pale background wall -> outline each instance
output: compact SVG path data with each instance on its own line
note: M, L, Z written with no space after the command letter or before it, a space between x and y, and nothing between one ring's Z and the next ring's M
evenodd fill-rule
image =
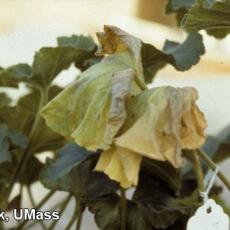
M51 0L0 0L0 65L5 67L18 62L27 62L31 64L34 52L43 46L50 46L55 45L55 38L60 35L83 34L89 34L95 36L95 32L102 30L103 24L113 24L122 28L146 41L151 43L158 47L162 46L165 39L183 40L184 35L181 31L148 21L136 17L138 5L137 1L133 0ZM229 104L230 98L230 65L229 61L230 53L230 37L221 42L209 37L205 37L207 44L207 53L202 59L200 65L195 67L190 71L183 73L176 72L172 67L168 67L159 73L154 86L164 85L183 86L193 86L197 88L199 92L199 104L201 108L205 113L209 125L207 129L207 134L216 134L223 129L226 125L230 124L230 108ZM97 229L94 224L91 216L88 214L84 216L83 225L83 230L92 230ZM41 186L37 184L32 188L38 201L47 191ZM73 67L71 70L61 74L59 81L65 84L70 80L74 72ZM71 202L70 207L63 216L63 222L62 220L56 229L63 229L63 224L70 215L74 202ZM220 166L227 174L229 171L229 161ZM50 203L47 207L52 203L63 196L63 193L59 193ZM224 196L230 206L230 198L229 194L226 190ZM144 14L140 9L138 15ZM165 23L173 24L166 20ZM28 200L24 201L28 206ZM13 91L13 96L16 96Z

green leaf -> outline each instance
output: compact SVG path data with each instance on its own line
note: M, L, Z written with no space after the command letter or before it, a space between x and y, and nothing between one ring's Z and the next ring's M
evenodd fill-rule
M74 167L78 165L83 161L89 156L92 154L92 153L81 147L73 143L70 143L65 146L59 151L57 153L57 158L56 160L47 171L47 176L54 181L55 181L64 176L68 174Z
M173 10L177 10L181 8L185 8L188 9L192 7L195 2L195 0L170 0L168 1L168 5L170 5L171 6Z
M13 146L24 148L27 146L27 140L25 136L24 136L20 133L13 130L11 130L4 124L0 124L0 164L6 161L11 161L12 157L11 156L10 149L13 148L15 147Z
M27 94L21 97L18 102L17 105L31 113L35 115L37 114L39 107L39 103L41 95L40 94L39 90L32 88L30 88L30 92ZM62 91L63 89L55 85L54 85L50 87L49 91L48 100L50 100L52 99Z
M166 11L165 9L166 14L174 13L176 14L177 24L179 27L181 24L181 20L182 20L184 16L193 5L194 4L196 0L169 0L167 5L166 6Z
M20 100L18 105L14 106L5 106L1 108L0 113L0 122L7 124L8 127L14 130L18 130L24 135L28 137L31 131L37 111L39 101L34 100L32 99L37 97L33 94L29 94ZM66 141L63 137L56 133L46 126L44 121L42 121L36 130L37 134L35 139L33 140L33 144L31 149L34 153L38 153L46 151L54 151L58 149L64 145ZM32 102L31 104L28 102Z
M215 200L218 205L222 206L222 207L224 211L224 213L226 213L229 217L230 215L230 208L228 204L224 199L217 195L212 196L210 197Z
M6 209L6 211L9 211L7 212L14 210L12 209L17 209L19 210L21 208L22 194L19 194L13 198L8 205Z
M94 218L97 225L101 230L119 230L120 228L120 199L116 194L112 194L112 195L107 196L97 201L91 201L88 205L89 211L93 213L94 214Z
M65 138L56 133L46 126L45 122L43 121L42 121L37 129L38 134L36 138L37 139L33 141L33 151L36 152L50 151L54 151L61 148L62 147L66 144L66 142ZM39 90L32 88L31 87L31 92L28 94L20 98L17 105L14 109L16 110L20 110L21 112L21 116L27 118L24 125L22 125L25 134L29 135L31 128L32 123L35 118L35 117L39 111L38 110L39 108L40 94ZM62 89L59 87L54 85L50 87L49 92L49 99L51 99L57 95ZM18 121L17 125L21 123L19 122ZM19 120L23 122L23 119ZM1 116L1 111L0 113L0 118ZM9 110L9 108L7 109L5 110ZM13 110L11 107L11 111ZM27 121L31 120L31 122Z
M142 161L142 168L146 169L149 173L158 179L164 181L165 183L168 187L170 189L177 194L180 191L181 187L181 180L180 171L174 167L170 163L166 162L162 162L149 159L144 157Z
M213 158L214 161L218 163L222 162L228 159L229 157L230 159L230 141L229 139L224 142L222 143L221 144L218 149Z
M70 37L60 37L56 40L58 40L58 45L61 46L67 46L84 49L88 51L89 52L88 57L82 60L79 60L75 62L76 67L80 69L81 71L85 71L87 69L91 66L100 62L102 58L95 55L94 52L95 51L97 50L97 46L94 41L89 35L89 37L85 37L81 35L79 36L73 35Z
M34 152L39 153L46 151L55 151L59 149L64 146L67 142L67 141L64 137L53 131L48 127L46 126L45 122L42 122L42 123L37 130L38 130L38 134L39 133L36 139L35 141L34 139L34 146L33 148Z
M39 175L44 166L43 165L37 158L33 156L34 157L30 157L27 163L25 168L24 169L21 173L19 179L18 177L18 181L22 184L26 185L30 185L38 181L39 177Z
M32 68L27 64L21 64L15 65L5 69L0 68L0 86L17 87L19 82L25 82L30 84L30 85L42 87L48 87L56 76L63 70L68 68L72 63L81 63L92 56L96 48L96 46L91 37L77 36L73 35L72 37L62 37L58 38L58 43L59 47L45 47L41 49L35 54L33 63Z
M202 149L217 163L220 163L224 161L229 158L230 158L230 135L229 130L230 132L230 126L228 126L223 130L216 136L212 136L208 137L205 144Z
M4 125L0 125L0 165L3 162L12 160L11 159L11 155L9 151L9 143L7 138L8 134L8 128Z
M0 93L0 107L4 106L8 106L11 102L10 96L9 98L8 95L5 93Z
M204 29L208 31L210 33L218 38L222 38L227 35L230 31L230 0L220 1L197 0L196 2L185 17L182 22L182 26L186 29L190 31L196 31Z
M163 49L165 53L166 53L173 56L173 60L171 64L178 70L180 71L184 71L189 69L194 65L198 63L200 59L200 56L204 54L205 50L203 43L202 37L200 34L196 33L189 33L185 41L181 44L167 40L165 44Z
M192 215L197 207L197 200L193 196L183 199L174 197L164 184L144 169L142 169L140 176L140 180L132 199L127 201L127 230L141 230L164 229L168 229L168 227L173 226L176 221L184 218L188 219L188 217ZM86 205L95 216L95 220L99 228L103 230L120 230L120 197L114 193L106 196L99 200L91 201Z
M157 228L164 229L174 224L176 220L177 220L184 216L189 216L193 214L194 210L194 201L187 202L187 203L180 199L174 198L165 186L165 184L161 182L152 176L148 171L142 170L140 177L139 183L134 193L132 201L137 205L135 209L139 216L141 215L142 220L140 220L146 224L146 229L153 229ZM135 221L133 218L129 218L131 226L134 226Z
M21 82L30 82L32 70L30 66L28 64L22 63L23 64L19 64L11 66L5 69L1 68L0 69L0 86L9 87L18 87L18 83Z
M21 107L19 106L5 106L0 109L0 121L3 123L7 124L8 127L14 130L17 130L24 134L25 136L29 136L30 131L33 124L34 119L34 115L29 112Z
M169 0L167 5L166 8L166 13L169 13L176 12L181 9L187 9L187 10L191 8L194 5L195 1L196 0Z
M64 36L60 37L57 38L57 40L58 46L69 47L73 47L79 49L85 50L87 51L91 51L95 49L96 45L92 37L88 36L78 35L80 36L74 35L73 35L69 37Z
M162 51L158 50L153 46L149 44L142 43L142 63L144 71L145 77L145 82L150 83L159 69L163 68L167 64L171 64L176 69L180 71L184 71L190 69L194 65L198 63L201 55L203 55L205 51L203 43L202 36L197 33L189 33L185 41L180 44L176 42L170 41L166 41Z
M159 50L150 44L144 43L142 43L141 53L141 57L144 74L146 84L147 83L151 83L155 75L159 69L163 68L166 64L171 62L173 61L172 57Z
M110 193L114 192L117 188L117 184L111 181L102 173L95 172L94 169L96 162L98 158L98 154L90 152L79 146L75 144L71 143L62 149L58 154L57 158L54 162L49 161L45 169L41 175L41 181L47 188L60 190L63 191L68 191L74 194L78 199L87 200L93 200Z
M63 70L69 68L71 63L80 63L87 59L92 55L95 50L95 44L92 39L93 38L81 36L73 36L71 37L62 37L58 38L58 43L59 47L47 47L43 48L35 54L33 65L33 70L32 77L33 81L42 86L45 87L49 86L55 77Z

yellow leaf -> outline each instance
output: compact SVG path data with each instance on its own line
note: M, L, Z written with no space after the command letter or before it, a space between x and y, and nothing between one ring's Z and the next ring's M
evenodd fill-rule
M112 148L102 153L97 164L95 168L96 171L99 171L103 172L108 175L111 179L116 181L120 183L121 186L125 188L131 187L133 185L137 185L138 181L138 177L141 161L141 155L137 154L136 153L124 148L118 147L113 146Z
M115 144L121 147L129 149L144 156L157 160L163 161L167 160L177 167L181 166L182 162L181 151L183 148L190 149L198 148L204 143L205 139L204 130L206 126L206 122L203 113L202 114L194 102L197 100L197 91L193 88L187 87L183 88L163 87L147 90L127 102L127 119L121 131L121 136L117 137L115 141Z

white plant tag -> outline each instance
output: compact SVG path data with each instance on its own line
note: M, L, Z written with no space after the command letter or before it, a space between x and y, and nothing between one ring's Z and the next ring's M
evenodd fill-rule
M222 207L218 205L217 205L215 201L211 199L208 199L196 212L194 216L190 218L187 224L187 230L229 230L229 218L223 211Z

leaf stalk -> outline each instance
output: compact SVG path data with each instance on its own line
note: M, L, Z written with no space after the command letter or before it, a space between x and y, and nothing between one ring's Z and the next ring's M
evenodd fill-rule
M216 166L215 162L213 162L203 150L199 149L198 148L197 152L202 160L206 161L205 162L208 166L210 168L213 170L215 170ZM230 182L228 180L220 170L217 174L220 179L223 183L228 189L230 192Z

